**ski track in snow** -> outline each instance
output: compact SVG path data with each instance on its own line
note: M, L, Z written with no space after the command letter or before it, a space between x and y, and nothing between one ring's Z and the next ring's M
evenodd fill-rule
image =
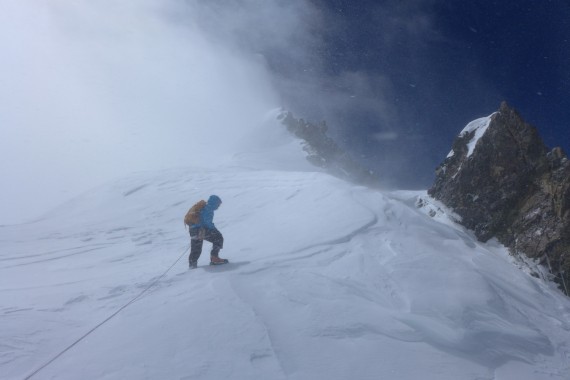
M144 291L143 295L36 374L32 379L322 379L373 378L454 380L459 379L570 379L570 302L551 285L531 277L514 266L505 250L496 243L479 244L471 234L443 218L432 219L414 205L421 192L384 193L353 186L321 173L234 169L213 170L185 169L135 175L96 189L68 203L36 223L0 227L0 378L24 379ZM214 220L226 239L222 256L230 259L228 266L208 267L209 243L205 243L198 270L187 270L188 236L182 225L182 217L194 201L215 193L224 201ZM180 261L163 277L164 272L181 256Z

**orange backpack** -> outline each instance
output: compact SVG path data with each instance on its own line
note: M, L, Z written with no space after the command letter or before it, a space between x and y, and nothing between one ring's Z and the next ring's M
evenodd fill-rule
M184 218L184 224L190 226L199 223L200 219L200 213L207 203L206 201L202 200L200 200L200 201L193 205L186 214Z

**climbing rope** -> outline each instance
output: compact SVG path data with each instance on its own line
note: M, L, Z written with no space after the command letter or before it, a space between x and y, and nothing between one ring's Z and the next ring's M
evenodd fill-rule
M122 306L112 314L101 322L88 331L60 352L50 360L37 369L25 378L24 380L29 380L42 370L44 369L64 354L84 339L100 327L106 323L113 318L123 310L143 296L144 294L161 280L178 262L185 254L189 250L188 246L168 269L152 282L137 295L128 302Z

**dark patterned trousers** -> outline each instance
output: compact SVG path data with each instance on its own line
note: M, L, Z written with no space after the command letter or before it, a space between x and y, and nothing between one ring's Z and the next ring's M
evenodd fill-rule
M190 228L191 245L191 249L189 257L189 262L196 262L199 258L201 254L204 240L212 243L212 249L210 253L212 257L213 256L218 257L219 252L223 247L223 242L224 240L222 234L216 229L194 228Z

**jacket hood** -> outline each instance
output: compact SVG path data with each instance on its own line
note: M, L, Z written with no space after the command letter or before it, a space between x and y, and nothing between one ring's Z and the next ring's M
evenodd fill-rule
M220 206L222 202L220 197L216 195L211 195L208 200L207 202L214 210L216 209Z

